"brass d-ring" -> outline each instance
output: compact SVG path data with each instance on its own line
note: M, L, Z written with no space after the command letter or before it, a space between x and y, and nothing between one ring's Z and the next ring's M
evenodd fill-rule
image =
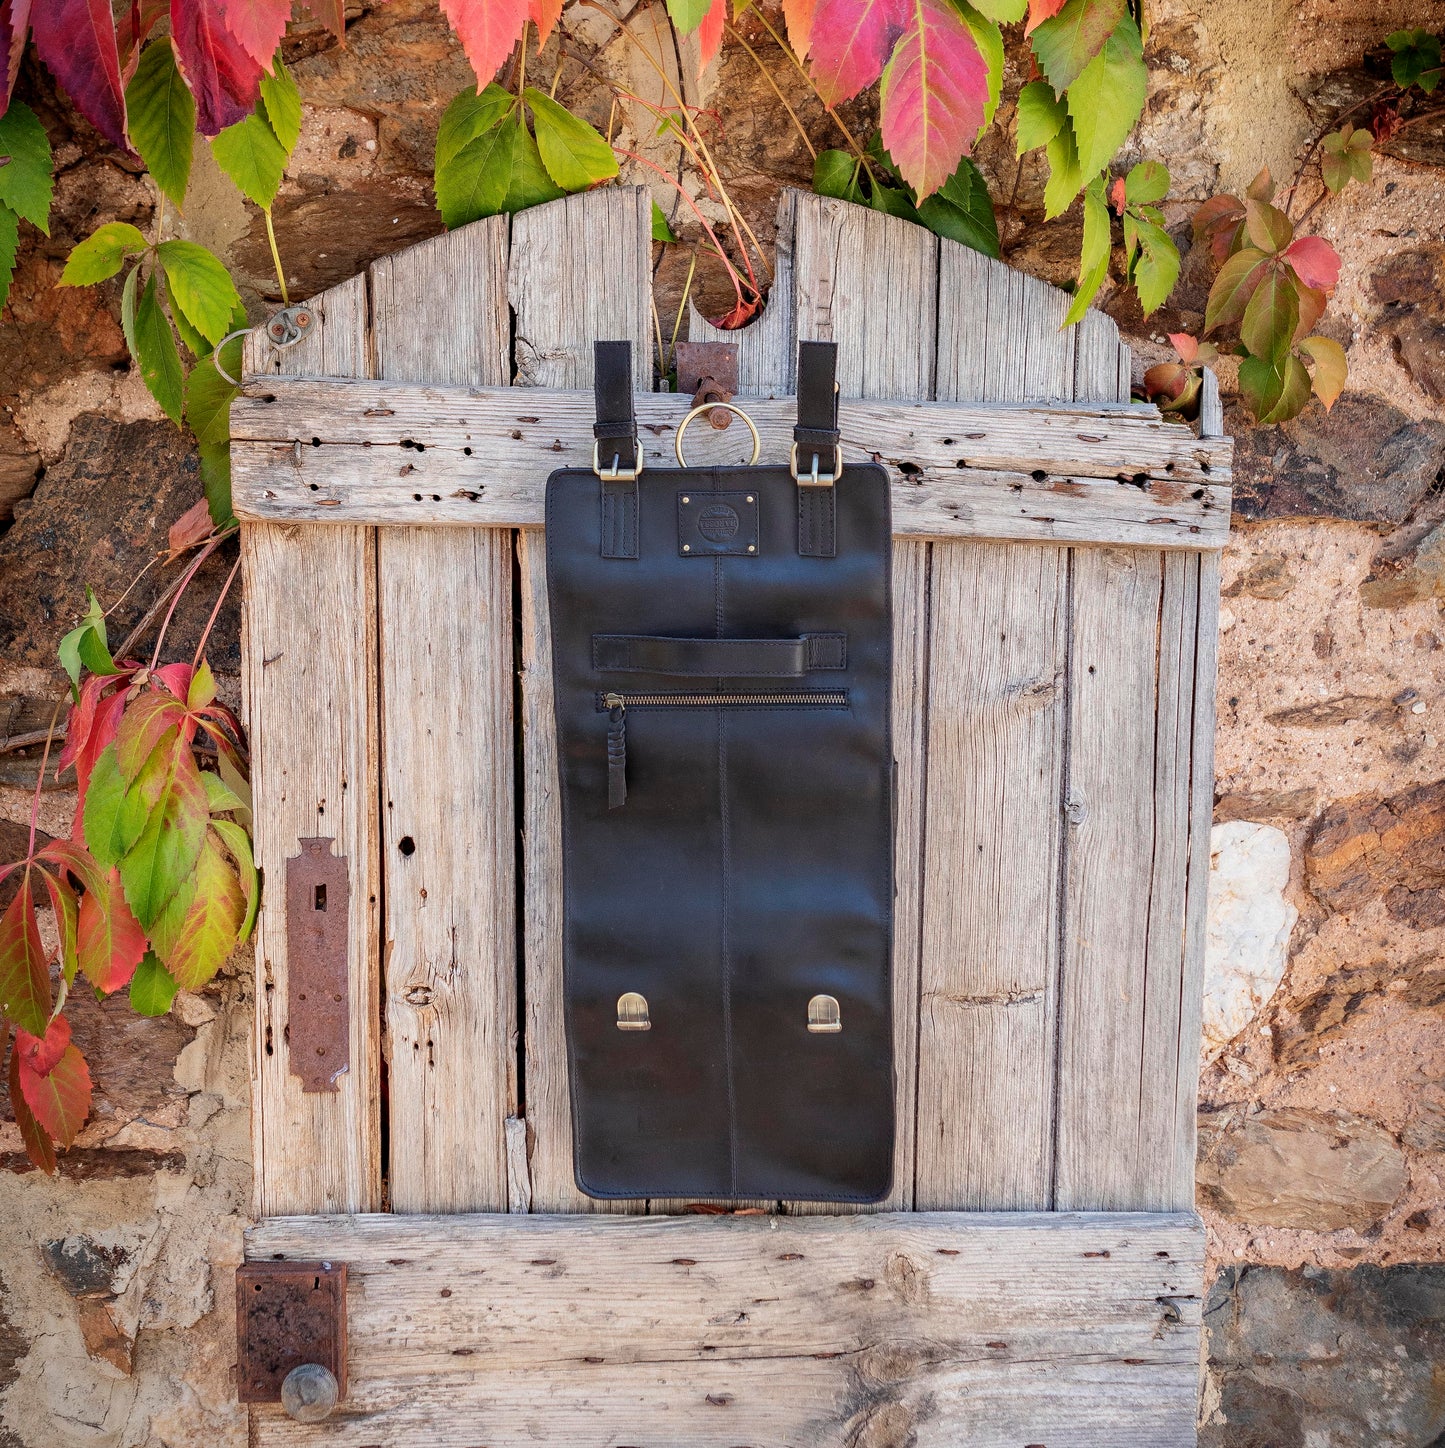
M752 454L748 465L756 464L760 455L760 439L758 431L752 419L742 408L732 403L719 401L720 402L706 402L695 407L689 412L678 427L675 439L675 451L679 466L688 467L683 450L683 435L688 425L698 416L715 408L721 408L736 415L742 419L750 432L753 446Z

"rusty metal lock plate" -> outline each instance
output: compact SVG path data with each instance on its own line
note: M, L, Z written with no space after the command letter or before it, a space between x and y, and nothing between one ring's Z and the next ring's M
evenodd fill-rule
M350 1068L350 1006L348 980L348 930L349 888L347 856L333 854L334 839L301 838L301 854L286 860L287 987L289 1063L292 1074L300 1078L304 1092L337 1092L337 1078Z
M299 1365L313 1363L328 1369L336 1379L342 1399L346 1393L346 1263L310 1262L246 1262L236 1271L238 1357L238 1397L242 1403L281 1403L281 1386L288 1373Z

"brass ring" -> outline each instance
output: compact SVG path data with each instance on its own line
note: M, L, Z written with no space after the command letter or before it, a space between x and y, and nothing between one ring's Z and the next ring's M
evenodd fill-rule
M740 407L731 402L705 402L693 408L686 416L678 427L675 439L675 453L680 466L688 467L683 450L683 435L687 426L698 416L715 408L721 408L741 418L751 434L753 449L748 465L756 464L760 455L760 437L756 426L748 414Z

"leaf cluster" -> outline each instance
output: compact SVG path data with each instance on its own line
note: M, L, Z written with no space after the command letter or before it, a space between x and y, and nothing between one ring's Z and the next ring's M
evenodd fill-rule
M1219 268L1206 304L1205 332L1225 330L1237 336L1240 389L1251 412L1260 423L1277 423L1299 414L1313 391L1328 410L1343 389L1347 370L1344 350L1334 339L1312 333L1338 281L1341 259L1331 246L1319 236L1296 237L1293 221L1273 203L1275 187L1267 168L1252 183L1243 199L1230 195L1213 197L1195 214L1195 243L1208 243Z
M435 187L438 205L448 229L491 215L507 214L600 184L618 175L618 163L610 145L593 126L538 89L527 86L519 97L491 82L479 93L466 88L450 102L439 125L435 165Z

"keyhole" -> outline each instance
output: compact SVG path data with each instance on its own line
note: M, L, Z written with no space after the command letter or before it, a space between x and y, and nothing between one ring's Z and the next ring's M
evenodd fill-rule
M319 912L325 912L327 908L326 897L327 899L327 889L325 884L317 884L314 889L314 909Z

